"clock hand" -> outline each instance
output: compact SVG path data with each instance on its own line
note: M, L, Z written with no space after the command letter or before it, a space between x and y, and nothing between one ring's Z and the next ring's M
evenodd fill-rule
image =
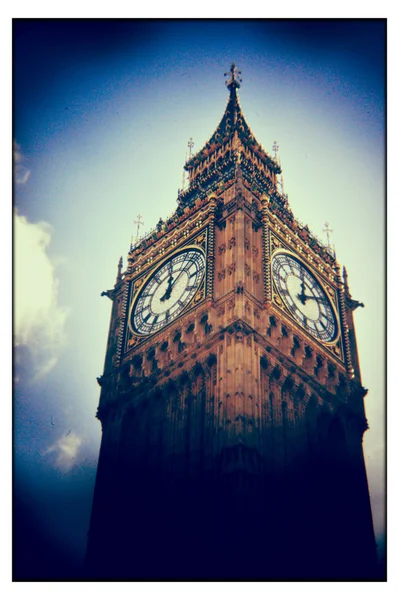
M304 306L306 303L306 299L308 298L305 294L305 288L304 275L302 271L301 274L301 293L296 295L301 302Z
M322 304L326 307L328 308L330 305L328 299L324 297L320 297L314 296L313 299L315 299L318 304Z
M173 291L173 289L175 286L177 282L181 277L184 271L182 269L176 279L172 282L171 286L171 291Z
M176 279L173 280L173 278L172 274L170 275L167 289L164 295L160 300L160 301L164 301L170 299L171 294L177 283L183 274L185 272L186 272L184 268L182 268Z
M169 299L172 289L173 283L173 276L171 273L168 281L168 285L164 295L160 299L161 303L162 302Z
M308 296L304 294L303 293L303 297L306 301L307 299L316 300L317 302L318 298L314 296Z

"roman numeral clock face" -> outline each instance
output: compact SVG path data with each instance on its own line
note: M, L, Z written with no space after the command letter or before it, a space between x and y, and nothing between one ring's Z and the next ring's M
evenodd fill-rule
M284 303L296 321L317 339L323 342L331 342L337 337L337 322L332 304L321 286L310 272L299 260L288 254L278 253L272 258L272 271L274 283Z
M205 260L204 253L198 249L186 249L176 253L151 274L142 288L133 301L131 308L129 322L130 327L134 333L144 335L151 335L174 321L188 306L201 285L205 272Z

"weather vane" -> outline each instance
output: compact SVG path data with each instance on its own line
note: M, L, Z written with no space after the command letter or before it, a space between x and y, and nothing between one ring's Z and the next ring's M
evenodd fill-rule
M274 159L277 159L277 153L279 149L279 145L278 145L277 141L274 141L272 149L274 152Z
M138 215L137 220L133 221L134 224L137 225L137 230L136 235L135 242L136 244L139 238L139 234L140 226L145 224L141 221L142 217L141 215Z
M225 82L227 87L230 87L234 82L236 85L236 87L240 87L240 83L242 83L241 75L241 71L237 71L235 63L232 63L230 70L223 75L226 77L230 77L230 79Z
M329 229L329 223L327 222L323 225L325 225L326 229L322 230L326 233L327 237L327 245L330 249L331 247L330 242L330 238L329 234L333 232L333 230L331 229Z

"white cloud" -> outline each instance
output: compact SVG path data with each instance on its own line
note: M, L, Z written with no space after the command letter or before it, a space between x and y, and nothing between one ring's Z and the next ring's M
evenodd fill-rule
M45 454L50 454L55 453L55 463L58 468L65 472L69 472L75 463L78 452L83 441L73 432L67 433L69 434L64 435L48 448Z
M24 164L24 157L21 151L20 145L14 141L13 145L14 163L14 179L17 184L26 184L30 176L31 172Z
M58 305L58 281L55 275L55 268L54 261L48 256L47 249L51 239L51 226L46 222L30 223L24 216L14 213L14 340L16 347L27 346L30 351L37 377L45 374L56 364L60 350L65 342L65 327L68 311Z

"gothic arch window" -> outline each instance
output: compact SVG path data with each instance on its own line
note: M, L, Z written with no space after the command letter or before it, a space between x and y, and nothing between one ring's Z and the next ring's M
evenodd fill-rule
M284 449L284 457L286 464L289 460L290 430L293 404L294 380L290 374L285 380L281 388L281 392L282 430L282 434Z
M129 389L131 383L130 378L130 366L126 364L127 365L124 365L120 374L119 383L119 388L120 392L127 392Z
M134 434L133 436L136 413L135 408L130 408L123 417L122 421L120 441L119 448L119 456L123 459L126 457L131 456L134 446Z
M317 435L317 413L318 401L315 395L312 394L307 403L305 410L305 415L306 431L308 451L308 459L309 465L314 465L316 461L316 457L318 456L317 449L318 440Z
M137 474L145 467L142 463L143 447L145 443L143 430L144 424L142 423L143 417L143 411L141 407L137 408L131 407L126 411L122 421L119 449L119 458L118 462L121 467L131 471L133 467ZM127 479L127 485L133 489L136 482L132 480Z
M346 468L347 462L347 452L346 435L343 423L340 417L334 416L331 421L328 429L327 440L329 452L329 458L333 465L338 469Z
M143 356L141 354L139 355L135 355L132 359L132 368L134 377L141 377L142 375Z
M319 413L317 417L317 425L318 443L318 447L320 459L324 462L328 461L329 454L328 441L328 434L329 428L331 421L331 417L330 413L326 410L322 409Z
M283 399L281 404L282 416L282 433L283 437L284 453L284 457L286 463L288 459L287 436L288 421L287 408L287 402ZM284 396L284 392L282 395Z

